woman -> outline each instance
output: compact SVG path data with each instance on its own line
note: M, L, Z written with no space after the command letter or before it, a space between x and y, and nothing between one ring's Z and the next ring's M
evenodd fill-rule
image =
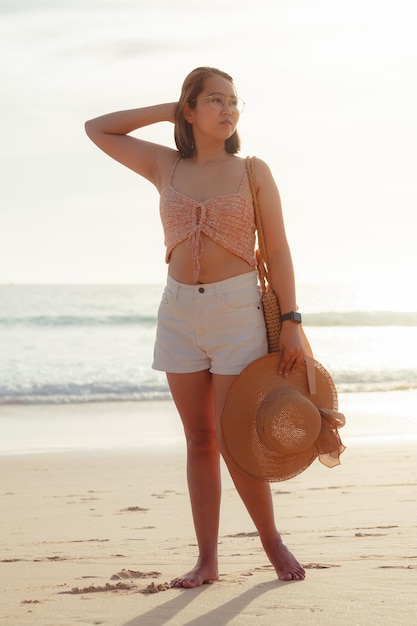
M187 476L199 554L195 567L172 581L172 586L190 588L218 578L217 550L221 491L220 476L220 453L216 429L229 386L246 365L267 352L265 326L262 315L254 254L255 229L251 194L245 170L245 160L235 156L241 145L236 129L243 106L230 75L213 68L197 68L185 78L180 101L113 113L86 122L86 133L99 148L155 185L161 196L160 208L167 249L168 278L158 315L158 325L153 368L165 371L173 398L182 420L187 444ZM269 169L264 162L256 160L257 191L270 265L272 285L278 296L282 313L295 311L296 301L292 263L283 223L279 193ZM269 485L247 477L229 466L233 481L259 533L262 544L280 580L303 580L305 575L304 569L283 543L275 525L272 500ZM280 343L282 354L278 372L285 377L303 361L304 354L298 325L290 320L283 322ZM129 133L139 128L166 121L174 122L177 150L131 137Z

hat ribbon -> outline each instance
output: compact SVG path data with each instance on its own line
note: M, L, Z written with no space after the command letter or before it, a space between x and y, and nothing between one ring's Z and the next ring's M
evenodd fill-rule
M319 409L322 420L322 426L320 434L315 445L318 451L318 456L321 463L330 468L340 465L340 456L346 448L342 443L338 431L338 429L344 426L346 421L343 414L334 410L324 408Z
M301 325L300 326L301 338L305 355L305 359L307 372L307 376L309 391L311 395L316 395L316 373L313 354L311 346Z

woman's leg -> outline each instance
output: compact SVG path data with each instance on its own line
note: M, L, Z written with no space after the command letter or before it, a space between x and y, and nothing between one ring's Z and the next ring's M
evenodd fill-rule
M305 572L303 568L283 543L275 525L272 497L269 484L248 477L237 470L232 466L227 466L237 490L245 505L259 533L262 544L268 557L275 568L278 578L282 580L301 580L305 578ZM230 376L213 375L216 422L218 424L224 404L227 392L231 384L236 377Z
M217 547L218 541L220 499L221 495L220 466L220 455L217 441L214 406L212 377L209 370L188 374L166 374L173 398L183 423L187 445L187 475L193 519L199 548L199 556L196 566L190 571L172 581L172 585L178 587L196 587L210 580L218 579Z

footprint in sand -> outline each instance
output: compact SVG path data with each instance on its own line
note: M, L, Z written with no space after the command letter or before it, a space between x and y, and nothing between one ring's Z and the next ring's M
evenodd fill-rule
M417 566L411 565L384 565L380 566L377 566L378 569L404 569L408 570L417 569Z
M111 580L129 579L140 578L158 578L162 573L155 571L145 572L126 569L122 569L121 571L111 576Z
M176 495L180 495L179 493L172 490L165 490L161 493L152 493L151 496L160 499L167 497L167 495L175 493Z
M42 603L38 600L23 600L22 599L21 604L39 604Z
M143 512L150 511L148 510L150 509L137 506L131 506L123 509L119 512Z
M119 583L113 584L107 583L101 586L97 585L89 585L91 586L81 588L77 587L72 588L71 591L61 592L63 594L78 594L93 593L124 590L137 589L136 585L131 584L122 582L117 582Z
M156 584L152 582L144 589L140 591L140 593L147 594L157 593L160 592L165 591L171 588L171 587L170 583L166 582L158 584Z
M51 562L62 561L66 561L67 559L67 557L56 556L53 556L49 557L37 558L33 559L33 562L43 562L47 561Z
M303 564L304 569L325 569L337 567L340 567L340 565L334 564L311 563L310 563L306 564Z

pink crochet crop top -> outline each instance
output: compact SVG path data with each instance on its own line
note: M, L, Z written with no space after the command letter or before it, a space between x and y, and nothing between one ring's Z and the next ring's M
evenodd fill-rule
M246 170L236 193L222 195L203 202L198 201L175 190L172 184L173 177L178 160L174 166L169 186L162 191L160 198L160 214L164 232L166 249L166 262L169 263L171 254L176 245L186 240L191 248L194 265L194 284L198 283L198 279L203 248L202 233L229 251L245 260L250 265L256 267L256 261L254 252L255 244L255 224L254 209L252 203L241 194L241 188L246 176Z

